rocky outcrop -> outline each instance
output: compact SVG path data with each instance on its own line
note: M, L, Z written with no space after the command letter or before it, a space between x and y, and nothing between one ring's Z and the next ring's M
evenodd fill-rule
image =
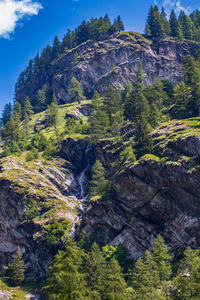
M70 231L71 237L78 236L83 229L89 239L103 245L107 243L114 245L121 243L125 244L130 251L133 258L136 259L143 254L146 249L151 249L155 237L160 234L164 237L169 247L177 248L189 246L200 247L200 239L199 234L200 224L200 134L198 119L182 121L176 121L163 124L153 132L154 148L154 154L142 156L138 161L129 161L119 165L120 153L127 144L127 139L133 138L134 128L133 124L126 124L122 129L123 139L119 141L109 140L103 140L94 145L89 140L67 138L62 144L61 157L47 163L40 160L29 163L24 162L22 158L16 158L10 157L0 160L0 254L0 267L7 264L16 252L18 246L21 250L25 262L27 278L31 280L40 280L44 278L45 272L54 254L48 246L45 239L48 226L53 218L59 221L67 220L73 224ZM88 203L89 182L91 178L91 167L98 158L108 170L112 185L112 189L109 197ZM27 215L27 210L33 200L38 210L38 215L30 220ZM56 250L63 247L62 239ZM81 226L76 226L77 222Z
M126 33L118 33L105 40L97 42L90 40L71 50L67 50L62 56L52 62L48 70L34 74L30 80L17 91L17 99L23 99L27 95L33 98L37 91L46 83L52 89L60 103L66 103L70 101L68 91L70 81L73 76L77 78L81 83L84 92L86 96L91 97L96 89L101 94L105 92L106 88L111 84L116 88L123 88L125 82L134 82L136 74L138 61L142 61L145 74L145 84L152 84L157 77L170 80L174 85L183 78L183 72L182 63L185 55L191 55L196 47L194 43L188 42L178 42L170 38L165 38L158 46L156 50L149 40L146 40L142 35L132 32Z
M66 220L72 224L75 222L77 215L76 209L78 205L78 200L74 194L74 190L78 189L76 179L69 170L66 162L61 159L57 159L52 162L45 163L39 160L32 164L24 162L21 158L20 162L15 158L10 157L5 159L0 160L0 249L0 269L12 259L19 247L22 253L25 264L27 280L38 281L44 278L47 268L55 252L49 246L45 238L48 231L48 225L56 220L61 221ZM35 215L31 218L31 210L34 210ZM59 245L62 246L62 240Z
M121 167L116 173L112 181L112 194L110 199L95 202L91 202L84 215L81 226L81 230L84 230L89 238L96 241L102 245L108 243L114 245L121 243L126 245L135 259L142 255L146 249L151 249L155 237L160 234L164 237L169 247L174 248L185 247L189 245L193 247L200 247L200 239L199 235L200 225L200 164L199 160L200 142L200 133L191 126L183 122L173 122L162 126L155 131L153 135L155 146L155 151L154 155L147 155L141 158L139 161L133 162ZM95 152L95 157L99 159L104 163L106 155L105 147L101 147L101 152Z

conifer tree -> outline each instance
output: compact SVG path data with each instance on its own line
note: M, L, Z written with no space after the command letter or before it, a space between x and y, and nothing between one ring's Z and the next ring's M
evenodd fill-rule
M154 242L153 247L153 260L154 260L156 264L156 268L158 272L160 278L160 282L166 281L169 280L172 272L171 268L170 261L172 258L165 244L164 245L164 240L161 235L158 235Z
M9 278L12 283L16 285L19 285L24 281L25 275L24 276L25 271L25 267L24 263L22 259L22 255L20 250L18 247L18 249L15 256L12 261L12 262L8 264L8 272Z
M152 127L153 128L154 128L159 124L160 118L160 113L158 108L156 104L154 103L153 102L150 106L149 118L149 122Z
M199 64L193 57L187 56L185 60L185 68L184 81L186 85L190 88L191 92L191 96L187 106L188 116L188 117L192 117L200 115L200 79Z
M120 14L117 18L117 31L120 31L118 32L123 31L124 31L124 25L122 20L120 16Z
M84 273L86 273L86 277L87 285L90 290L92 295L91 296L93 295L94 299L101 299L102 289L103 291L104 285L104 279L106 271L106 262L99 248L96 243L93 243L92 248L91 246L91 251L85 254L83 266Z
M151 6L149 12L147 20L146 31L146 35L149 36L150 34L151 39L152 39L156 42L160 40L164 35L164 28L163 15L162 18L158 10L158 8L156 5L155 7Z
M46 84L45 86L44 84L43 88L38 90L37 93L36 102L37 100L38 111L45 110L47 106L47 101L46 94L48 89Z
M10 103L6 104L5 104L2 114L1 120L2 126L5 126L8 121L9 121L12 115L12 104Z
M175 293L176 300L177 299L184 300L197 299L199 298L200 292L200 261L199 250L193 250L189 247L185 250L184 255L184 257L181 261L177 276L175 277L174 282L173 282L176 288Z
M109 85L104 95L103 100L103 108L107 114L109 118L110 124L111 125L112 125L115 118L116 117L115 114L120 111L121 107L120 106L120 101L119 97L117 93L113 88L111 85Z
M136 135L135 139L136 143L136 147L137 157L139 157L147 153L151 153L153 149L153 142L151 137L149 128L145 117L144 114L141 114L140 118L136 120Z
M105 170L102 164L98 159L93 166L92 169L92 176L90 192L90 196L93 198L100 196L100 197L104 195L108 187L109 183L109 182L105 177Z
M51 127L52 126L56 127L58 116L58 109L56 103L57 102L55 96L56 95L54 95L51 105L49 105L46 113L47 126Z
M136 299L146 299L151 300L158 299L160 298L154 298L155 296L156 287L158 286L160 282L156 264L154 260L153 259L152 255L148 250L146 251L145 252L145 256L143 260L140 257L135 264L133 271L133 275L132 278L133 282L133 286L136 292Z
M136 94L139 94L143 92L144 88L144 75L143 66L141 61L139 61L137 66L137 70L135 82L134 87Z
M18 120L21 121L22 115L22 109L21 105L17 100L14 106L13 113L13 115L12 116L14 120Z
M87 289L86 285L85 276L81 271L83 253L75 244L73 241L68 239L66 245L65 250L58 253L55 257L47 275L47 280L46 284L44 288L44 292L52 299L56 299L60 300L67 299L87 299Z
M188 106L191 98L192 97L190 88L186 86L186 84L182 81L181 83L177 85L174 91L174 97L175 103L173 107L172 108L170 113L172 117L178 119L182 119L186 118L190 115L188 110Z
M105 111L98 109L96 112L89 117L90 130L90 134L92 142L96 143L97 142L102 138L106 136L106 132L109 127L109 119Z
M171 35L176 38L181 38L181 31L180 26L175 13L174 10L172 10L169 21L171 30Z
M24 120L25 116L28 116L29 119L30 117L33 113L33 108L30 102L30 98L28 97L27 96L24 103L23 112L23 118Z
M115 300L122 300L126 299L126 283L123 276L121 267L120 266L115 258L112 258L110 262L108 263L105 274L104 279L103 286L103 290L101 298L102 300L106 300L110 299Z
M57 58L60 52L60 43L58 38L57 35L54 39L54 40L52 48L52 59L53 59Z
M78 80L74 77L72 77L69 90L69 95L71 102L79 102L80 104L80 101L85 99L85 97L84 97L82 92L81 85Z

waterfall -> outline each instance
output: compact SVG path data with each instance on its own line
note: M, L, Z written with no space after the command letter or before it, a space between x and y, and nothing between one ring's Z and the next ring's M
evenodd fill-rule
M80 174L78 178L77 184L78 183L80 189L80 193L77 199L79 203L79 209L81 212L81 214L83 214L85 210L84 206L84 202L87 200L87 196L85 192L85 179L86 173L90 165L89 164L87 161L87 156L88 152L92 149L92 143L89 143L86 148L84 157L87 164L87 165L84 169ZM76 220L75 221L70 230L69 235L69 236L74 237L76 229L76 225L79 221L81 218L81 216L77 216Z
M85 201L86 200L85 193L84 181L85 179L85 174L89 167L89 164L88 164L85 169L81 172L79 179L79 183L80 189L81 200ZM89 143L87 146L86 150L85 151L85 157L87 161L87 157L86 157L88 153L92 148L92 143Z
M81 200L85 200L85 196L84 189L85 191L84 186L84 182L85 174L89 166L87 166L83 171L80 176L79 179L80 192L81 190L80 194L81 196Z

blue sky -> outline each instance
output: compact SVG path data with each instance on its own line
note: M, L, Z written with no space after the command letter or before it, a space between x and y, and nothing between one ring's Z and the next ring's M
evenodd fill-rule
M30 58L32 58L48 44L51 44L56 34L61 39L66 32L67 28L73 29L83 21L95 17L104 16L107 12L112 19L120 14L127 30L131 30L143 32L145 21L150 5L157 3L159 6L164 5L167 11L173 8L178 12L181 8L189 12L192 9L200 8L200 4L199 0L184 0L180 1L174 0L139 0L54 0L0 0L0 112L5 103L13 100L15 82L20 72L24 69Z

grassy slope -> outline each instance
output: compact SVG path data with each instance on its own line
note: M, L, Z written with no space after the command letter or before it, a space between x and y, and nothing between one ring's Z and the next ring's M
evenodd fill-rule
M80 104L78 102L73 102L75 103L71 103L58 106L58 115L57 128L60 134L61 133L64 131L65 127L65 117L67 113L69 114L73 113L76 109L76 108L80 107ZM34 125L35 125L37 121L42 121L45 119L45 115L46 111L43 111L43 112L36 114L32 116L30 122L29 121L30 136L31 138L34 134ZM48 138L53 137L55 134L55 130L52 126L51 128L48 128L41 130L41 134L42 133ZM85 101L81 101L81 104L90 104L91 102L91 100L83 100ZM87 117L84 117L83 115L82 119L83 123L87 121ZM79 134L78 134L74 136L78 138L82 136Z

